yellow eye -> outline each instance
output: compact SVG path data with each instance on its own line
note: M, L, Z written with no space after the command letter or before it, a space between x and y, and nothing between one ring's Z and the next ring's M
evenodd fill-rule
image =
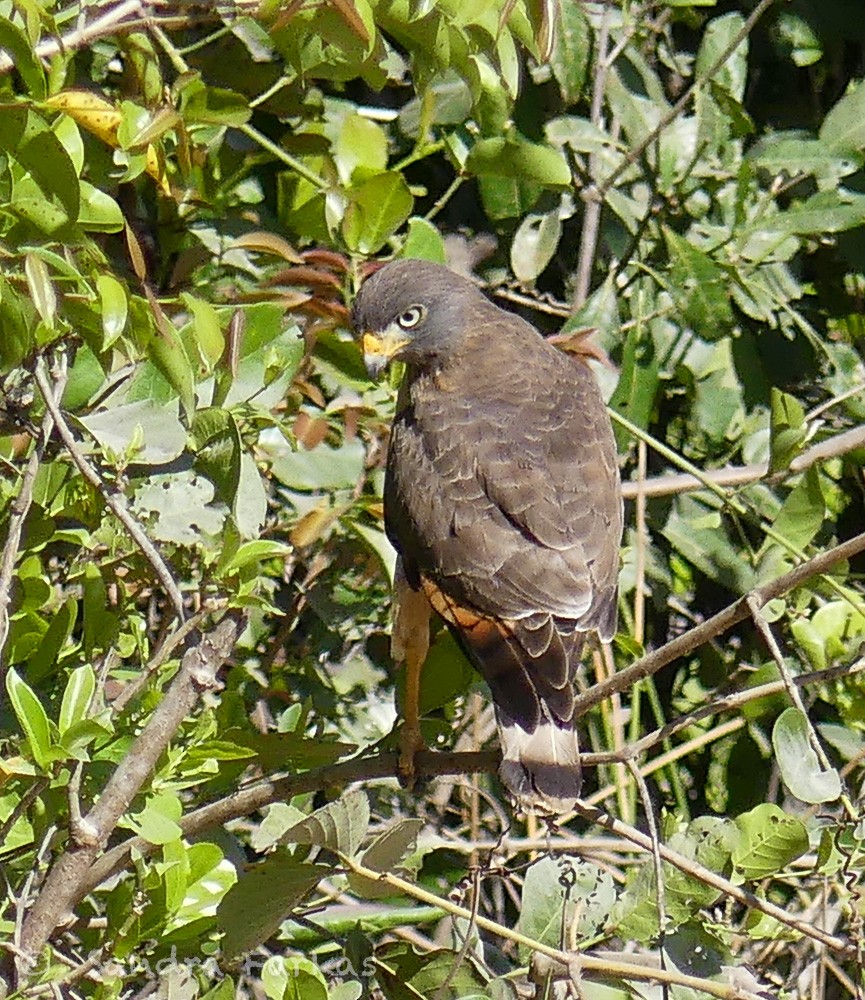
M399 326L405 330L412 329L421 322L425 315L426 311L424 307L419 305L415 305L407 309L399 316L397 321Z

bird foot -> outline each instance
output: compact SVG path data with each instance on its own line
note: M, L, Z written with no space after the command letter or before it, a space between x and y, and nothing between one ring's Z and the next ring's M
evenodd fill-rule
M411 727L405 724L400 731L398 769L400 783L405 787L410 788L414 785L416 776L415 761L415 755L420 751L426 749L426 745L419 727Z

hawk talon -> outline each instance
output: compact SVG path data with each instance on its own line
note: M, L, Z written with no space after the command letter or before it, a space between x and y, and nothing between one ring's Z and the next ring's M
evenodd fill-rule
M416 776L415 763L415 757L418 752L427 748L419 727L411 727L405 724L400 731L399 744L398 770L400 783L406 788L410 788L414 785Z

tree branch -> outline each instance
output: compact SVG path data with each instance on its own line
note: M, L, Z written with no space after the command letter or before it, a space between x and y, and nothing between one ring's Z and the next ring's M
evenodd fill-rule
M857 426L814 445L794 458L786 470L770 477L768 463L758 463L741 466L728 466L720 469L704 471L703 476L715 486L741 486L763 479L771 483L779 482L792 475L805 471L818 462L843 455L858 448L865 448L865 427ZM705 483L693 475L685 474L654 476L641 482L626 482L621 485L624 499L634 499L640 494L647 497L665 496L704 489Z
M105 786L98 800L81 822L77 841L73 840L66 851L58 856L23 924L18 969L20 979L26 978L38 956L56 928L84 894L94 862L123 815L152 772L159 758L203 693L216 685L217 672L232 651L242 627L242 617L236 613L226 615L217 626L184 654L178 672L160 703L131 748Z
M750 615L749 598L753 599L759 607L801 585L812 577L825 573L838 563L865 551L865 531L799 565L789 572L752 591L710 618L657 649L647 654L625 669L577 696L575 708L576 716L581 716L592 707L614 694L628 689L641 679L652 676L668 664L687 655L700 646L724 632Z
M262 781L193 811L182 818L179 824L185 836L193 836L203 831L250 814L274 802L287 801L297 795L320 790L327 787L343 787L355 782L398 777L398 753L386 752L370 757L359 757L299 774ZM447 753L425 750L415 756L415 772L418 779L494 771L500 762L500 754L497 750ZM91 868L81 886L81 897L124 868L133 851L145 856L157 849L142 837L132 837L108 851Z

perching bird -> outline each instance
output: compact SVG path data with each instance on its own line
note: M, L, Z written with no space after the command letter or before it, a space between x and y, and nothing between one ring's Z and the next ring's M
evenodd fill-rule
M393 358L408 364L390 437L384 493L385 529L398 554L393 643L394 659L405 663L407 674L401 767L410 773L413 754L422 746L417 709L420 671L428 649L430 608L441 616L492 690L502 747L501 777L521 808L556 815L569 810L581 789L579 749L573 716L575 671L587 633L609 642L616 631L619 551L622 532L622 505L614 436L601 394L589 367L546 342L528 322L493 305L472 283L439 264L403 259L384 266L363 283L351 314L370 374L377 377Z

